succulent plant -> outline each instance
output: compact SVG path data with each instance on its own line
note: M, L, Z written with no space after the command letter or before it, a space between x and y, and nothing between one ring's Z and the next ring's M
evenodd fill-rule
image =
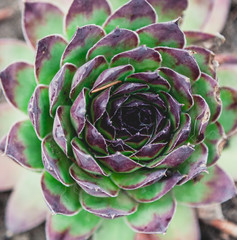
M41 185L45 201L53 214L47 218L46 233L48 240L67 239L88 239L91 235L96 240L111 238L111 232L123 229L124 239L134 239L136 232L147 234L156 234L165 233L175 213L177 202L196 207L206 204L219 203L232 198L236 193L234 182L221 168L215 165L227 140L236 130L236 90L229 87L219 87L216 72L217 64L214 53L203 46L216 41L217 35L198 32L184 32L179 28L180 17L187 6L187 1L138 0L124 1L124 6L118 1L111 2L122 6L112 13L110 5L107 0L74 0L68 7L66 15L54 4L42 2L24 1L23 28L26 40L35 50L34 65L24 61L13 62L0 73L2 88L7 99L12 105L28 115L28 119L15 123L8 134L2 141L1 146L6 155L24 167L34 171L42 172ZM125 227L124 220L130 228Z

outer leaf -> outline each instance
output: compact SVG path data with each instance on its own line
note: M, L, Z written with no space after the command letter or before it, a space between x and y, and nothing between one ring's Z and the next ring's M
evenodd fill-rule
M51 35L53 36L48 36L42 39L38 42L37 47L35 63L35 72L37 80L40 84L44 84L49 85L51 81L60 68L60 63L61 57L63 53L67 43L66 42L62 37L55 35Z
M57 239L66 240L82 240L87 239L95 232L98 227L100 223L100 218L83 210L77 214L73 216L55 215L49 216L46 223L46 235L48 240L59 240Z
M6 67L14 62L19 61L27 61L25 62L33 63L34 57L33 51L22 41L14 39L0 39L0 51L2 58L1 56L0 63L0 71L1 71Z
M125 216L132 214L137 211L137 203L135 202L122 192L120 192L118 196L114 198L100 198L89 195L83 191L81 191L80 198L81 204L83 208L87 211L92 213L98 216L105 218L113 219L118 217Z
M64 52L61 60L61 64L63 64L67 62L74 64L78 67L82 65L86 62L86 58L87 52L91 47L103 37L105 36L105 32L104 31L101 27L94 25L87 25L85 26L77 29L72 39L66 48Z
M110 7L107 1L105 0L99 0L95 1L91 0L83 1L85 0L74 0L72 3L70 8L66 16L65 22L66 26L66 32L69 39L72 37L77 28L86 25L91 24L102 25L111 12Z
M52 177L48 172L44 172L44 173L41 180L41 185L46 202L50 210L53 214L73 215L80 211L79 195L79 191L77 187L75 185L68 187L65 186Z
M37 137L30 121L22 121L24 122L19 122L14 125L10 131L7 139L6 148L6 155L8 156L23 166L34 170L39 170L43 168L43 166L41 158L41 153L40 142Z
M140 204L138 208L137 212L127 217L128 224L129 224L134 231L135 231L152 234L150 233L165 233L172 218L174 214L176 206L175 202L169 194L168 194L156 202L155 202L147 204Z
M157 17L156 13L149 3L147 1L143 0L131 0L120 8L108 18L104 25L105 31L108 33L112 31L118 26L121 28L129 29L132 30L136 30L142 27L156 22L157 21Z
M47 134L51 132L52 128L53 120L50 116L49 114L50 110L49 101L48 91L48 87L42 85L38 85L35 90L30 100L28 107L28 112L30 119L37 134L39 138L44 138Z
M181 186L177 186L175 189L175 196L177 200L188 205L195 206L200 206L208 204L220 203L228 200L236 194L236 190L235 185L233 181L223 170L216 166L208 168L209 174L206 174L197 179L197 181L193 182L190 181L185 184Z
M113 56L124 51L126 51L134 48L138 46L139 42L139 40L138 35L134 32L129 30L116 28L116 29L109 34L107 35L94 45L89 51L87 55L87 59L91 59L99 55L104 55L109 62Z
M63 34L63 12L58 8L50 3L34 2L25 1L24 3L23 18L23 30L26 40L35 48L38 40L52 34Z
M0 74L0 78L3 90L7 99L16 107L26 113L27 113L27 106L35 87L36 87L36 82L34 76L34 71L33 66L27 63L23 62L17 62L12 64L3 71Z
M48 210L41 193L40 184L40 174L27 171L22 176L19 180L12 193L11 194L7 204L6 211L6 226L9 231L16 234L27 231L37 226L42 223L45 219L48 212Z
M178 25L178 20L174 21L165 23L158 23L147 26L144 27L138 30L137 31L138 34L140 39L140 44L144 44L149 47L153 48L159 46L163 46L177 48L183 48L185 44L185 38L184 34L180 29Z
M182 16L183 11L187 8L188 2L187 0L148 0L148 1L155 9L159 18L159 22L163 22L172 20L177 18L178 17Z

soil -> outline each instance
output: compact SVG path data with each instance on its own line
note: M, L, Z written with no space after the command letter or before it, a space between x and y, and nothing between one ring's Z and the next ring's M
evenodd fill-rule
M23 39L21 28L21 22L20 20L21 14L18 7L18 0L0 0L0 38L5 38L9 37L14 38ZM44 224L28 232L21 234L16 235L12 237L7 237L6 230L4 224L4 211L10 192L6 192L4 193L0 193L0 240L45 240L44 229ZM237 53L237 0L232 0L231 9L226 25L222 33L225 37L226 41L220 49L221 52L225 51L226 52ZM236 239L224 234L216 229L200 221L202 240L232 240ZM226 219L232 222L237 224L237 197L223 204L222 205L223 213ZM1 100L1 93L0 95L0 102Z

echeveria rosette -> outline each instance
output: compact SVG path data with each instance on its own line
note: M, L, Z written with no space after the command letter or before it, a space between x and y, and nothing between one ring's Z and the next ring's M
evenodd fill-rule
M65 16L61 9L49 3L25 1L24 6L24 34L31 46L36 49L34 65L26 62L15 62L2 71L0 76L3 90L9 102L29 115L29 119L15 124L11 129L6 139L5 153L21 165L32 170L42 172L41 185L47 204L54 215L47 218L46 231L48 239L86 239L94 233L94 240L107 239L115 229L125 228L124 219L129 227L125 232L128 240L133 239L136 231L147 234L165 233L177 207L177 201L193 206L223 202L234 196L236 192L233 181L216 164L226 140L236 128L236 110L234 106L236 99L236 90L228 88L219 88L216 73L215 54L202 46L214 38L216 36L195 32L183 33L179 26L179 17L187 6L187 1L133 0L125 4L112 13L109 3L105 0L74 0ZM223 119L226 113L231 117L231 122L228 126ZM188 217L192 218L192 212L187 212ZM111 225L111 230L105 229L107 225ZM181 207L177 212L184 212ZM194 42L202 45L194 46Z

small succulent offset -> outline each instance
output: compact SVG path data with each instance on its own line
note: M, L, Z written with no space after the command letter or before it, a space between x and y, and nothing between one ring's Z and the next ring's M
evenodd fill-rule
M179 27L180 17L189 3L185 0L137 0L112 2L113 6L123 5L112 13L108 0L73 0L70 4L65 1L68 10L65 16L61 9L51 3L24 1L23 27L26 40L36 51L34 65L24 61L14 62L3 70L0 75L2 88L8 101L17 108L28 115L29 119L15 123L7 136L2 140L1 147L7 156L26 168L36 171L42 172L41 185L45 201L53 214L47 218L46 233L48 240L66 239L65 240L87 239L92 236L94 240L113 239L113 233L124 240L132 240L139 236L137 232L145 234L143 239L150 234L165 233L175 213L177 202L196 207L202 205L223 202L233 197L236 193L234 182L221 168L215 165L227 140L237 129L236 101L237 91L229 87L219 87L216 71L218 61L225 61L224 55L217 59L211 50L203 47L217 41L217 35L188 31L184 33ZM32 50L25 49L26 54ZM181 214L185 219L185 211ZM156 238L164 239L164 235Z

